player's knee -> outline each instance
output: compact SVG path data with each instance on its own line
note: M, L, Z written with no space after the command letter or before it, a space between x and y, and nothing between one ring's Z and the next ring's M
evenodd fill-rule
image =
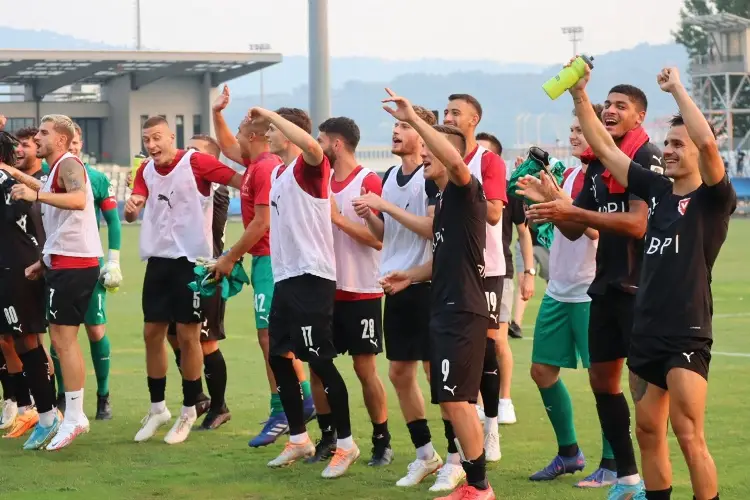
M8 355L5 353L12 353L15 349L14 343L14 339L9 335L0 335L0 349L4 355Z
M354 370L360 382L364 383L373 378L377 377L377 372L375 360L375 355L362 355L353 357L353 364Z
M391 362L389 369L389 378L394 387L398 389L410 386L413 384L415 376L414 371L414 367L404 363Z
M619 378L619 376L615 376L609 366L605 365L593 365L589 369L589 379L591 387L594 393L616 394L621 392Z
M536 363L532 363L530 370L530 374L532 379L539 388L548 388L555 384L558 379L559 371L556 367L550 367L552 366Z
M662 441L666 441L666 433L663 425L658 425L651 416L645 416L638 415L636 419L636 437L640 447L643 449L656 449L661 445Z
M87 335L90 342L97 342L101 341L105 334L105 325L88 325L84 328L86 328Z
M214 353L219 350L219 345L218 341L214 340L209 340L201 343L201 347L202 351L204 357Z
M686 453L695 451L706 447L703 429L698 427L694 419L685 416L681 416L677 418L671 418L671 425L678 442L682 450Z

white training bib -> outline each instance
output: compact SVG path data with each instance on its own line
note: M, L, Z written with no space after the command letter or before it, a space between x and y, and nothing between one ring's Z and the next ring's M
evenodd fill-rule
M332 281L336 281L336 273L330 199L316 198L304 191L294 176L295 159L280 175L280 165L273 170L271 178L270 203L271 218L270 231L270 248L272 267L275 283L298 276L308 274Z
M485 259L485 275L488 277L505 276L506 272L502 238L502 219L497 224L493 226L488 223L486 225L486 246L484 255ZM476 152L468 166L472 174L483 183L481 168L483 154L496 154L479 145Z
M185 257L193 263L199 258L212 258L212 234L213 196L203 196L198 189L190 159L195 150L187 150L172 171L165 175L160 175L156 170L153 160L149 160L143 171L143 177L149 193L146 203L140 237L140 254L142 261L154 257L177 259Z
M592 240L583 235L574 242L568 239L555 227L549 258L549 282L545 293L557 301L570 303L589 302L591 299L587 292L589 287L595 276L596 268L595 259L599 240ZM577 177L582 171L581 167L577 167L568 175L563 184L563 190L570 195Z
M93 193L90 180L80 159L70 153L65 153L51 168L49 175L41 190L48 193L53 192L53 184L56 180L59 165L64 159L72 158L79 163L84 170L86 201L85 210L67 210L54 207L50 205L43 205L42 221L46 236L46 240L43 251L44 262L49 268L52 255L89 258L103 256L103 252L97 224Z
M429 262L432 258L431 242L418 234L413 232L386 214L384 220L383 248L381 254L380 275L384 276L392 271L405 270ZM423 174L423 167L420 166L412 175L406 185L399 186L397 179L401 166L392 169L383 186L382 193L382 198L415 215L424 217L428 215L428 198L425 188L425 180Z
M361 293L381 293L383 288L378 284L380 259L380 251L356 241L344 231L337 227L333 227L333 236L336 264L336 275L337 289L350 292ZM331 192L342 215L356 224L366 226L366 222L357 215L352 205L352 201L361 195L364 179L373 172L366 168L362 168L350 183L338 193Z

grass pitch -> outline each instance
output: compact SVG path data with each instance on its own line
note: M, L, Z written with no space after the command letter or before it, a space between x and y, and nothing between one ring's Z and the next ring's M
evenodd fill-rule
M92 420L91 432L60 453L21 451L22 440L0 440L0 498L25 499L54 498L60 500L90 498L123 499L165 498L276 499L429 499L435 496L427 491L433 478L410 490L394 487L415 455L387 375L386 358L380 357L380 373L388 389L390 426L396 458L390 467L372 470L361 459L343 479L325 480L320 477L323 466L296 465L286 470L269 470L265 464L281 450L281 443L260 449L249 449L246 441L258 431L268 409L268 390L261 356L254 331L252 294L249 289L228 302L226 322L228 338L220 344L230 371L227 400L234 419L217 431L193 433L185 444L169 446L162 441L165 429L150 442L138 444L132 440L149 406L142 337L141 286L145 265L138 260L138 226L124 227L122 261L125 280L120 292L108 298L109 331L113 347L111 385L114 419L109 422L94 421L96 387L84 334L80 337L88 367L86 410ZM750 482L744 462L750 437L745 427L750 410L745 384L750 378L750 277L750 220L734 219L714 272L715 336L707 415L707 438L719 471L720 491L724 498L750 498ZM537 391L528 374L532 343L526 339L512 342L515 361L513 396L519 423L501 428L502 461L489 467L488 475L499 499L605 499L605 491L580 491L571 486L583 475L568 476L549 483L530 483L527 475L546 465L556 452L555 438ZM585 371L565 371L563 375L574 401L579 444L588 458L587 472L594 469L601 455L601 439L595 407ZM354 435L366 458L369 454L371 427L349 357L337 359L349 387ZM689 478L675 439L670 436L674 473L674 498L691 498ZM175 416L181 404L180 376L170 359L167 403ZM445 456L445 439L437 407L427 408L435 447ZM524 330L527 337L531 336L544 282L537 281L537 292L527 311ZM227 242L235 242L241 231L240 223L229 223ZM315 422L309 428L313 437L320 435ZM428 387L422 378L423 389L427 395Z

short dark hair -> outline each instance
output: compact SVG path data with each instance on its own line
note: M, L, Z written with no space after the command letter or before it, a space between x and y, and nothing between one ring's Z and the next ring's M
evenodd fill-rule
M416 114L424 121L429 125L437 125L437 119L435 113L422 106L414 105L413 108Z
M169 126L167 119L161 116L157 115L158 116L153 116L148 118L142 125L142 129L148 129L163 124Z
M647 111L648 105L648 101L644 92L640 89L632 85L624 84L619 84L610 89L609 93L619 93L625 95L635 104L640 107L642 111Z
M474 107L478 115L480 122L482 117L483 112L482 107L478 100L470 94L462 94L459 93L455 94L451 94L448 101L461 100L465 102Z
M484 140L490 142L492 146L496 149L495 153L501 156L503 149L502 145L497 137L489 133L483 132L476 135L476 140Z
M596 115L599 119L601 122L602 118L602 114L605 107L601 104L596 103L598 104L592 104L592 107ZM576 112L574 108L571 115L576 116Z
M14 135L17 139L22 140L33 138L38 132L38 128L34 127L27 127L17 130Z
M207 142L209 145L210 154L218 159L221 153L221 149L219 144L216 139L208 135L202 134L196 134L191 137L191 140L199 140Z
M461 145L459 149L461 156L465 156L466 152L466 138L462 131L456 127L448 125L434 125L433 129L443 134L451 136L455 136L459 138Z
M318 126L319 131L331 135L338 135L352 152L355 150L360 140L360 130L355 121L347 117L334 117L326 120Z
M298 126L309 134L312 132L312 126L310 117L303 109L298 108L281 107L275 111L283 118Z
M669 123L670 127L682 126L685 125L684 119L680 112L674 115L670 118ZM711 122L707 120L710 129L712 133L714 138L716 138L716 132L715 128Z

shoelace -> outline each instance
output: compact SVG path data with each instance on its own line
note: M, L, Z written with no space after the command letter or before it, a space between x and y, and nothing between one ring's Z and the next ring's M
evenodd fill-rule
M437 473L437 481L444 480L448 480L452 474L454 464L444 464ZM463 487L466 485L462 486Z
M424 460L420 459L417 459L408 465L407 469L408 473L410 473L418 471L421 467Z
M181 415L179 419L178 420L178 425L176 431L177 433L181 433L184 429L185 426L188 426L189 417L185 415Z
M345 462L349 454L344 450L338 448L334 453L329 466L333 468L343 465L343 462Z

